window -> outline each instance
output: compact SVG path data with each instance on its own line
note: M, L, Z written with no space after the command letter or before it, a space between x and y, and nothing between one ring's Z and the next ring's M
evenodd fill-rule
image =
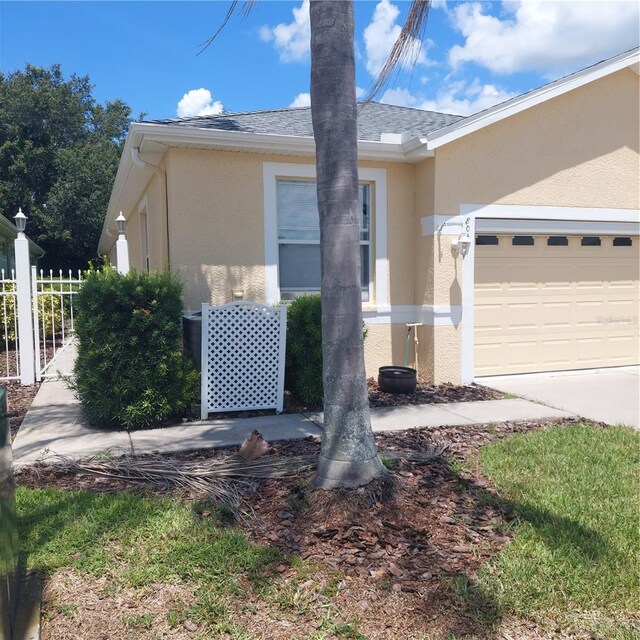
M476 235L476 245L498 245L499 243L498 237L494 235Z
M321 285L320 262L320 239L319 216L317 206L316 182L308 180L296 180L278 179L277 186L278 248L279 252L279 283L282 299L292 299L305 292L319 291ZM371 241L370 212L370 184L359 184L358 199L360 215L360 245L363 300L368 300L370 277L370 245Z
M512 246L534 246L534 240L533 236L520 235L512 237Z
M550 236L547 240L547 246L568 246L568 238L565 236Z
M628 247L632 246L632 241L631 237L614 237L613 242L613 246L616 247Z
M601 238L599 237L583 237L581 240L581 246L593 247L594 246L601 246Z

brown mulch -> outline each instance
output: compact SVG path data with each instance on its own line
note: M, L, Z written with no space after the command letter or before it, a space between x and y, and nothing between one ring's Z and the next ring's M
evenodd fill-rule
M295 592L297 600L310 603L308 609L283 612L252 592L248 584L242 606L234 607L234 622L244 627L253 637L286 640L310 636L317 629L322 610L340 625L357 619L359 632L371 640L466 637L491 638L529 638L562 637L543 633L533 624L519 621L516 636L512 625L502 633L495 606L474 585L481 567L509 542L509 525L513 512L473 465L460 472L458 461L470 459L486 442L559 423L574 424L578 420L549 420L421 429L375 435L382 456L385 461L396 459L392 471L393 483L350 492L310 492L307 487L309 476L261 481L244 497L252 515L231 525L244 531L252 541L283 550L285 558L300 556L314 569L302 582L295 562L284 560L276 569L272 582L283 593ZM62 474L42 466L21 471L17 483L33 487L51 486L105 492L131 489L133 485L82 475ZM270 452L282 456L317 454L321 445L316 438L274 443ZM91 616L121 616L123 605L122 594L117 598L100 597L99 612L82 607L83 626L90 623ZM42 638L60 637L69 621L52 609ZM233 450L193 452L172 457L194 460L228 456ZM414 454L445 446L443 457L425 462L410 459ZM78 596L94 589L80 576L76 576ZM135 486L133 490L166 495L166 489ZM167 637L193 637L187 629L173 629ZM139 596L135 596L135 614L148 612ZM200 518L212 518L207 507L197 503ZM154 639L156 628L135 637ZM109 640L118 636L106 633L99 637ZM326 638L356 636L335 634ZM167 587L159 584L158 593Z
M419 381L414 392L409 394L394 394L385 392L380 389L377 382L373 377L367 380L370 407L384 407L395 406L476 401L482 401L502 399L504 395L499 391L475 384L465 385L441 384L437 385L420 382Z
M415 391L409 394L394 394L385 392L380 389L375 378L367 378L367 383L370 407L375 408L414 405L495 400L504 398L504 394L496 390L476 384L464 385L457 385L446 383L435 385L418 381ZM234 418L261 417L274 414L273 410L255 410L250 411L213 413L209 415L209 420L226 420ZM283 413L299 413L307 411L322 411L322 406L307 406L286 390ZM198 415L199 407L193 409L194 415Z
M11 438L14 439L31 404L40 387L40 383L28 386L22 386L20 382L16 381L4 381L2 384L7 387L7 400Z

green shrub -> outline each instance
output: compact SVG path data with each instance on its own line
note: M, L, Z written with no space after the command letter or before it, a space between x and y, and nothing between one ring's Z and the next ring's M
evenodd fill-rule
M314 406L322 404L323 397L321 311L321 299L320 294L301 296L289 304L287 316L287 339L285 381L286 388L294 394L304 404Z
M149 428L185 416L198 390L198 376L190 362L183 357L181 346L181 286L177 278L169 273L130 273L124 277L108 266L99 271L90 271L77 298L76 332L79 340L74 385L90 423L103 428Z

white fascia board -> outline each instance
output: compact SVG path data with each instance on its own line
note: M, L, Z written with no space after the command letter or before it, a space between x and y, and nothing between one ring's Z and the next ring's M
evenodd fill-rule
M218 148L234 150L306 156L315 156L315 142L312 136L294 136L234 131L226 131L214 129L186 127L175 125L162 125L147 123L138 123L137 126L145 139L167 145ZM358 141L358 159L383 160L406 162L405 147L409 143L369 141Z
M112 189L102 230L97 250L99 256L108 252L116 239L111 233L109 229L110 227L115 229L115 219L118 214L118 210L124 190L134 165L133 164L131 150L134 146L139 146L140 142L140 137L136 130L136 123L133 123L130 127L120 159L116 175Z
M631 52L627 52L539 88L495 106L430 134L426 137L428 148L432 150L534 106L554 98L611 74L626 68L634 68L640 60L640 50L636 49Z

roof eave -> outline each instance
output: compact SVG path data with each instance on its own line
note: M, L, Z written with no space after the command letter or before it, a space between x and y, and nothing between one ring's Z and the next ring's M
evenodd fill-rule
M640 61L640 49L624 53L558 80L538 89L517 97L431 133L427 137L428 148L432 150L520 112L606 76L629 67L637 73L638 65Z
M145 123L132 123L123 149L100 238L98 249L100 255L107 253L115 240L115 219L123 206L122 202L125 188L134 174L145 170L135 166L132 157L132 149L140 149L145 142L161 144L166 150L172 147L179 147L228 150L261 153L271 153L296 156L315 157L315 143L313 137L299 136L291 136L187 127L176 125ZM423 138L415 138L403 143L393 143L374 141L358 141L358 160L384 161L410 163L419 162L422 158L434 154L426 148ZM146 183L143 179L140 184Z

